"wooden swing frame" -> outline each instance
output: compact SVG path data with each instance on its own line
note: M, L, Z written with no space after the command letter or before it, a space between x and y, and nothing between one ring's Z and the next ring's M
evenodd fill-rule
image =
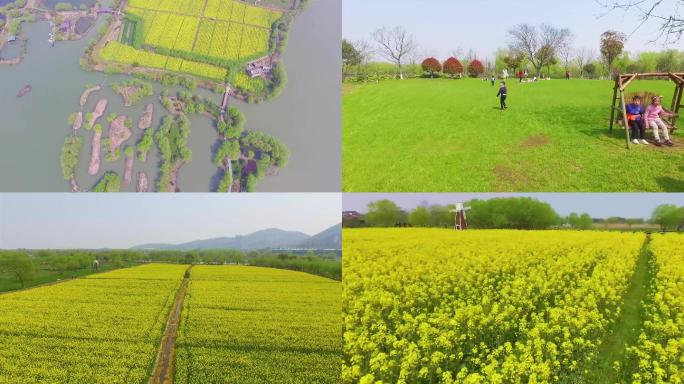
M622 119L626 135L626 144L628 149L631 149L630 133L629 128L626 109L625 91L631 82L637 79L667 79L672 80L675 84L675 90L670 111L674 113L669 122L673 133L676 129L676 125L679 115L680 108L684 107L682 100L684 92L684 73L645 73L641 74L617 74L615 77L615 85L611 110L610 131L612 133L614 124L617 120Z

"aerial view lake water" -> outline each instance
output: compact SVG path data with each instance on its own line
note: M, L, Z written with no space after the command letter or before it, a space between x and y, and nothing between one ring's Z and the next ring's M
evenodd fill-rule
M114 112L127 116L137 123L147 103L155 104L153 127L157 127L162 117L167 113L159 101L160 92L167 88L173 93L181 89L154 84L155 93L132 107L124 107L121 97L111 90L111 83L129 80L130 76L88 72L81 69L79 61L88 43L96 37L97 29L106 22L101 17L83 40L57 43L53 49L47 41L50 25L44 21L23 24L20 38L27 41L27 53L20 65L0 67L0 191L61 192L70 190L70 183L63 179L59 161L62 144L71 130L66 120L71 113L80 110L79 99L87 84L102 84L102 90L91 95L83 109L84 113L92 111L96 102L103 97L110 100L105 115ZM275 176L269 176L258 184L257 191L339 191L341 187L341 140L340 35L340 1L312 0L294 21L283 60L290 81L281 95L271 102L251 104L231 99L230 104L239 108L247 118L246 129L263 132L276 137L288 147L291 153L288 165ZM212 162L212 150L217 140L217 132L210 119L198 115L191 118L191 133L187 143L192 152L192 160L181 169L178 180L179 189L185 192L213 190L219 170ZM78 134L84 138L75 175L82 190L90 190L104 171L113 170L123 176L122 161L111 163L104 162L97 176L88 176L87 169L90 152L90 132L81 129ZM145 171L153 183L157 176L159 159L155 147L145 163L135 162L134 173ZM0 53L3 58L13 57L19 44L9 44ZM198 89L195 94L210 98L220 105L222 96ZM19 99L17 93L28 84L33 89ZM129 186L122 186L122 191L135 191L135 182ZM134 130L133 140L137 140L138 131ZM100 123L109 126L103 118Z

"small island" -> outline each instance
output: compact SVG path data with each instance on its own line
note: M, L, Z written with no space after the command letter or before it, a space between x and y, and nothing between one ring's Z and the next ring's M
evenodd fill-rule
M93 129L93 133L91 141L91 153L90 162L88 168L88 174L92 176L96 175L99 171L100 166L100 162L102 133L102 128L98 123Z
M137 179L137 184L136 191L139 192L148 192L149 190L149 185L148 178L146 174L147 173L140 171L142 172L138 172Z
M138 128L142 130L145 130L149 128L152 124L153 115L154 111L154 105L150 103L146 107L143 115L140 119L138 124Z
M122 96L124 102L124 106L132 106L146 96L149 96L153 94L153 89L152 85L137 79L136 79L122 83L113 83L111 88Z
M108 142L108 157L107 161L110 162L119 159L121 154L120 148L122 144L130 138L132 134L131 129L132 123L127 117L122 115L117 117L112 121L109 129Z
M105 173L102 177L93 188L91 192L119 192L121 187L121 180L119 176L116 172L110 171Z
M100 86L87 86L86 90L83 92L80 98L80 106L83 108L87 102L88 99L91 93L102 90Z
M135 150L128 145L124 151L125 159L124 182L126 185L130 185L132 182L132 174L135 157L134 156Z
M89 126L91 130L95 125L98 119L102 117L104 114L108 104L108 100L105 98L101 98L96 105L93 112L87 114L88 127Z

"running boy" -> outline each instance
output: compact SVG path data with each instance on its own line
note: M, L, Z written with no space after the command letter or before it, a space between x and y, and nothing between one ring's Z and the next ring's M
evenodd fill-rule
M645 139L645 124L643 120L644 109L641 103L641 97L637 95L632 98L632 102L626 105L626 109L629 129L631 129L632 142L635 144L643 143L644 144L650 144ZM637 140L641 138L641 141Z
M506 82L502 81L498 92L496 97L500 97L500 102L501 110L503 110L507 109L506 101L507 95L507 91Z
M661 118L661 115L666 116L673 116L672 113L662 108L661 103L661 98L657 96L652 97L652 102L646 109L644 115L647 126L653 129L657 147L662 145L659 134L659 128L662 129L665 140L665 144L669 146L674 146L670 139L667 127Z

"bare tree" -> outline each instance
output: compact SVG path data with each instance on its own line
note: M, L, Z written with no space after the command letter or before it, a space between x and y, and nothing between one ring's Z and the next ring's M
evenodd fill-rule
M640 22L633 32L634 33L650 20L654 20L660 23L659 36L654 41L665 38L665 43L676 43L680 41L684 32L684 15L681 15L679 6L684 5L684 0L673 0L673 9L669 12L663 10L664 0L595 0L601 5L609 10L609 12L616 10L635 11L639 16Z
M363 68L368 62L374 54L374 50L370 43L364 40L358 40L352 43L352 44L357 53L358 57L357 68L357 75L361 73Z
M477 52L472 48L470 48L467 53L465 59L468 61L472 61L477 59Z
M560 43L558 48L558 52L560 56L563 60L564 65L564 69L567 71L570 65L570 62L574 53L574 49L572 45L574 36L568 30L568 35L566 39Z
M511 40L509 44L511 50L523 54L536 70L538 77L541 73L542 68L552 63L555 59L560 49L565 45L569 45L569 41L571 37L571 33L569 29L559 29L546 24L542 24L539 29L529 24L521 24L510 30L509 33Z
M392 62L396 65L399 73L400 79L403 79L403 65L406 59L415 51L416 47L412 36L408 33L404 27L398 26L390 30L384 27L373 32L372 37L378 45L380 54Z
M373 48L370 43L364 40L358 40L353 43L354 47L358 53L361 59L361 64L366 64L370 59L375 52Z
M451 50L450 55L455 58L463 58L464 50L464 49L460 47L456 47L455 49Z
M593 60L594 56L593 52L586 48L581 48L576 50L575 51L575 61L576 65L580 68L580 77L583 78L584 76L584 67Z
M468 50L463 57L462 63L464 67L464 68L468 68L470 62L476 60L478 56L476 51L472 48L469 48Z

